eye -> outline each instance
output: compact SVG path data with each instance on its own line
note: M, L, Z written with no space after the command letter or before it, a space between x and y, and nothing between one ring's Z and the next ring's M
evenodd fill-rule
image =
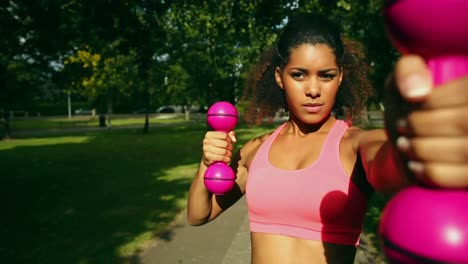
M336 74L335 74L324 73L320 75L320 78L327 80L331 80L330 81L334 79L336 76Z
M297 80L301 80L305 78L305 74L302 72L292 72L291 75L292 78Z

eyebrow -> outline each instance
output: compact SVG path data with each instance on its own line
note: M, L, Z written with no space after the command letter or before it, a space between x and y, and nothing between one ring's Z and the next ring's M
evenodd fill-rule
M336 68L331 68L322 70L318 71L321 73L326 73L332 71L336 71L336 72L340 71Z
M327 69L319 70L318 73L320 74L324 74L332 72L339 72L339 69L335 68L329 68ZM308 73L309 72L306 68L296 67L292 67L294 68L290 68L290 70L294 70Z

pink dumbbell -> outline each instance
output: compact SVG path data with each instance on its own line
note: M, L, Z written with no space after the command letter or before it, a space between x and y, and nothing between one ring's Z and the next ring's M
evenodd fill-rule
M232 189L235 183L236 175L229 165L222 162L215 162L208 167L204 175L204 182L207 190L216 195L221 195ZM208 109L207 118L208 125L217 131L222 131L227 133L236 127L238 120L238 113L235 107L229 102L222 101L214 104Z
M379 232L383 247L390 263L468 263L468 191L462 190L441 189L425 185L416 185L404 189L389 201L382 214L379 228ZM433 75L434 83L437 85L468 74L468 21L466 14L468 7L468 0L388 0L384 11L389 37L396 48L403 53L418 54L425 58Z

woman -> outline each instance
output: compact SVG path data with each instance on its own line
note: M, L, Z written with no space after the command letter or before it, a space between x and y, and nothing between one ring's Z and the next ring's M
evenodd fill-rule
M350 124L351 119L359 115L371 90L366 78L366 70L362 54L351 41L342 42L338 27L323 17L312 14L301 14L291 19L282 31L277 44L262 60L249 83L251 97L249 119L257 122L281 109L287 109L290 115L289 120L270 133L249 141L233 156L233 146L236 141L234 132L207 131L203 143L203 158L189 191L187 219L191 225L202 225L214 219L245 194L249 212L252 253L252 263L353 263L367 206L367 200L373 191L394 192L409 182L403 172L408 171L421 180L445 187L464 188L468 186L467 180L466 149L456 145L466 146L467 126L460 122L467 113L467 91L459 87L466 86L466 78L431 92L430 76L421 59L412 55L398 62L394 78L403 98L410 103L416 103L405 119L399 119L397 129L406 135L397 137L393 128L390 138L398 138L394 144L388 139L386 130L363 130ZM203 175L208 166L217 161L229 162L237 176L235 188L224 195L214 195L208 192L203 183ZM431 124L443 119L446 126L431 130ZM349 120L340 120L337 116L346 116ZM455 90L458 96L450 96ZM400 159L409 160L403 164Z

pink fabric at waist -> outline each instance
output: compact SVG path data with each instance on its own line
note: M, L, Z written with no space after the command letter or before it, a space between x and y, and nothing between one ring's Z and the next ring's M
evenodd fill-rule
M299 227L295 226L270 223L266 223L258 222L250 220L250 231L256 233L264 233L280 235L288 236L293 237L310 240L314 240L326 242L331 243L349 245L359 245L360 239L360 232L355 232L351 231L345 232L342 231L338 233L328 232L325 230L316 230Z

